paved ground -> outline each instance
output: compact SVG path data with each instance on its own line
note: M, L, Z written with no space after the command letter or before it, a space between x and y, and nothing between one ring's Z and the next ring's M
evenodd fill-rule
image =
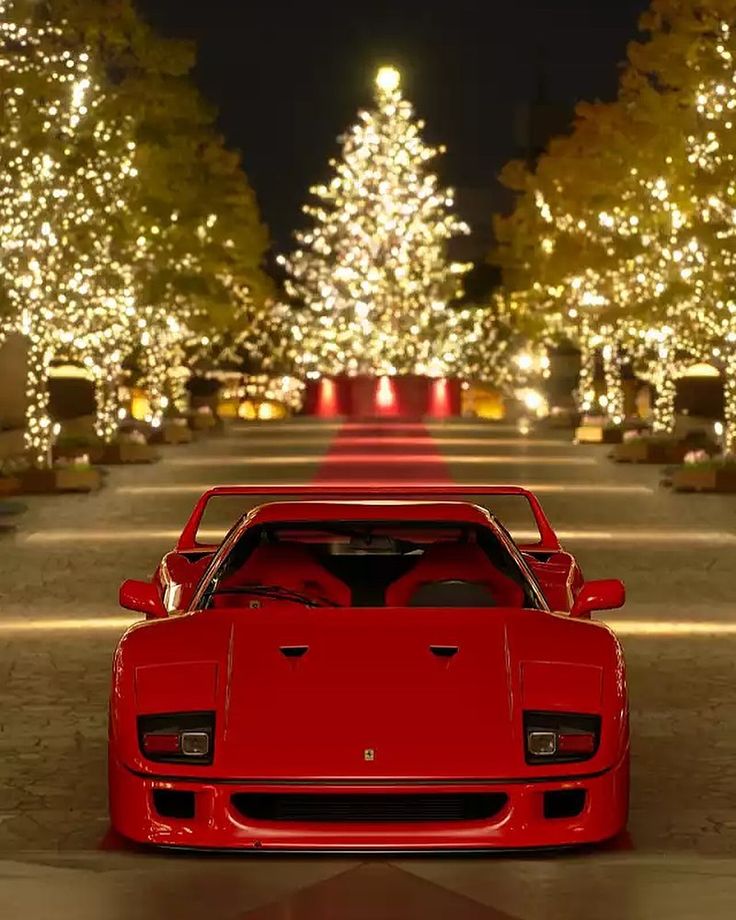
M736 616L733 562L736 545L736 497L674 496L658 489L656 468L612 466L605 458L606 448L571 446L556 435L539 434L525 440L498 426L455 423L433 427L435 442L457 482L517 482L539 487L547 511L590 577L621 575L630 586L627 611L610 616L625 642L632 690L634 743L631 843L628 848L553 858L435 859L357 862L352 859L198 859L101 849L107 828L104 774L106 695L111 652L127 618L116 606L117 587L124 577L146 577L182 525L201 487L217 482L292 482L313 478L336 430L332 426L296 422L232 430L227 437L169 450L157 467L113 471L99 496L34 499L17 535L0 537L0 917L150 919L174 912L182 920L200 916L345 920L440 916L546 918L733 917L736 901ZM377 449L354 430L356 454ZM397 441L393 449L412 455L412 443ZM383 449L382 468L393 463Z

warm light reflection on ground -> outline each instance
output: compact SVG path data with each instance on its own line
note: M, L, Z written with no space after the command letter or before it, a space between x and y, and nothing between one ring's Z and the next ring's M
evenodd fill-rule
M228 432L243 435L273 434L276 429L284 437L293 432L331 432L339 430L352 432L375 431L377 427L390 428L399 432L403 429L416 429L417 422L388 422L384 420L373 422L354 422L324 421L316 419L309 422L286 422L277 426L271 423L259 424L255 423L241 424L231 424L228 428ZM462 423L434 421L424 421L421 426L433 432L465 432L484 433L490 435L519 433L516 425L483 422L468 422Z
M607 624L618 636L642 636L683 637L736 636L736 622L732 623L699 621L645 621L625 621L617 622L612 618Z
M562 541L645 543L652 545L695 544L736 544L736 534L716 531L652 531L640 530L634 531L562 530L557 533ZM70 529L41 531L21 537L23 543L34 545L69 542L134 542L142 540L176 542L181 534L179 530L166 530L151 528L138 528L134 530L108 530ZM511 529L514 537L520 543L536 541L540 535L536 532ZM199 530L199 536L204 540L220 541L224 531Z
M131 614L127 616L103 616L91 618L61 618L57 619L45 618L26 618L0 621L0 632L25 633L87 630L94 631L110 630L115 631L123 631L141 619L139 615Z
M183 467L257 466L323 464L323 470L334 464L375 465L377 454L373 453L336 453L326 457L321 454L250 457L230 456L182 457L172 458L166 461L167 465ZM592 457L547 456L489 455L458 455L446 459L453 464L464 465L503 464L517 466L536 465L595 466L597 461ZM414 466L420 464L436 465L439 460L437 454L411 454L389 455L380 454L380 465Z
M639 543L670 545L677 544L732 544L736 543L736 534L732 533L715 531L649 531L640 529L635 531L627 530L609 531L597 530L558 530L557 535L561 541L573 541ZM538 539L538 533L530 531L514 531L513 536L519 543Z
M471 437L439 437L432 437L432 444L439 447L452 446L481 449L499 447L551 447L564 448L567 443L560 440L544 439L526 439L522 442L517 438L504 437L485 440ZM340 446L360 447L364 448L369 445L415 447L428 445L427 437L398 435L378 438L370 435L364 437L360 436L340 437ZM324 436L314 436L314 430L307 433L285 433L276 437L268 437L266 432L264 436L256 438L258 448L284 447L290 445L301 447L316 447L325 445L327 440Z
M736 636L736 622L732 623L701 621L617 620L613 617L605 623L620 637L660 637L664 638L695 637ZM44 634L52 632L99 631L122 632L141 619L136 614L129 615L76 618L23 618L0 621L0 633Z
M652 494L657 490L651 487L640 485L604 485L593 483L572 483L568 484L524 484L520 486L538 494ZM211 488L211 483L185 483L181 484L146 486L119 486L114 489L115 493L133 495L180 494L201 494ZM336 481L332 482L322 482L321 485L332 488L355 487L355 481ZM397 487L396 481L381 482L376 481L367 484L367 488ZM268 490L277 490L284 487L285 483L259 483L255 486ZM411 484L412 488L416 487L437 488L437 484L416 482ZM467 483L467 487L470 495L477 484Z
M181 534L181 529L162 530L142 527L132 530L117 530L71 529L42 531L31 533L21 537L22 542L33 545L52 543L69 543L94 541L101 542L119 542L134 543L141 540L164 541L176 542ZM223 538L220 531L218 539Z

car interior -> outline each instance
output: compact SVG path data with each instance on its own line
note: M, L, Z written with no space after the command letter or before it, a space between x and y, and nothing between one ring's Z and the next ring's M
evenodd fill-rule
M289 601L315 606L361 607L539 607L528 576L490 528L425 523L369 521L261 525L245 532L215 575L205 594L205 607L263 606L270 601Z

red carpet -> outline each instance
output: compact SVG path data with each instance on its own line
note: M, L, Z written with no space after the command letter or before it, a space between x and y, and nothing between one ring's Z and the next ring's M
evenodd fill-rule
M404 423L378 422L374 424L346 424L338 432L322 462L314 481L327 484L368 483L382 485L397 483L438 484L451 482L450 471L426 427L419 423Z

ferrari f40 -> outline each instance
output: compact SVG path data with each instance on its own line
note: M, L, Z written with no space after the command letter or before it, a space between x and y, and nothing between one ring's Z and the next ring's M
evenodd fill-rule
M382 488L236 487L213 489L200 499L174 550L163 558L151 582L127 581L120 590L121 606L146 615L121 638L114 660L109 725L109 786L112 827L132 841L170 847L288 851L312 850L457 851L554 847L598 843L622 833L627 821L629 780L629 719L623 650L609 627L591 620L591 613L623 605L624 585L615 580L585 582L576 560L562 548L536 497L522 489L491 487Z

